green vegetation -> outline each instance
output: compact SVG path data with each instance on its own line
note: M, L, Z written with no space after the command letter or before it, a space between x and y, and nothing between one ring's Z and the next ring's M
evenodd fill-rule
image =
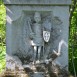
M76 74L77 72L77 4L76 0L73 0L72 7L70 8L71 12L70 11L71 15L70 18L70 22L69 33L70 31L69 38L69 69L72 74L74 74L74 70L76 70ZM5 25L6 21L5 23L6 19L5 21L6 17L5 19L6 12L5 7L1 0L0 1L0 71L3 71L1 70L5 68L5 53L6 49L5 36L5 29L6 31ZM74 68L75 66L75 69Z
M6 12L5 7L2 2L1 0L0 3L0 73L5 67L5 51L6 47L5 42L5 19L6 13L5 15Z
M69 40L69 69L72 74L75 74L75 71L77 75L77 1L76 0L72 0L72 5L70 11L71 9L70 16L70 26L69 31L70 29Z

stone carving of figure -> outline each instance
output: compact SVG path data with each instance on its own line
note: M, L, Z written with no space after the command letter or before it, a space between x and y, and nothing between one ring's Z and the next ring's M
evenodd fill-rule
M34 17L34 21L36 22L32 24L32 27L30 26L31 24L29 23L30 34L31 42L32 47L33 45L34 53L34 62L36 62L36 60L39 61L43 55L44 58L44 52L45 54L44 49L44 42L47 42L45 43L49 42L50 37L50 33L52 26L51 21L50 23L49 19L46 19L46 20L43 25L41 22L42 20L41 21L41 16L39 12L35 12ZM42 56L41 57L41 55L42 55Z
M41 50L43 46L43 39L42 32L43 34L42 30L41 19L40 13L39 12L35 12L34 16L34 20L35 22L32 27L33 27L33 31L34 35L32 40L31 43L34 49L34 61L36 61L36 59L40 60L41 56L41 51L43 50Z

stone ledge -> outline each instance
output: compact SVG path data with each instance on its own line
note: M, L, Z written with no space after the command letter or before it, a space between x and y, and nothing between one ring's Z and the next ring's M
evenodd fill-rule
M71 4L71 0L3 0L4 2L4 4L20 4L33 5L70 5Z

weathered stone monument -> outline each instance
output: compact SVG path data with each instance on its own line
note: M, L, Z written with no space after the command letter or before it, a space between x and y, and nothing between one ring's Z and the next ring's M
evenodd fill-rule
M10 70L15 72L12 72L16 74L17 69L18 71L24 71L25 70L28 75L28 76L33 77L49 77L52 75L48 72L52 72L52 67L51 69L52 64L54 66L58 65L61 68L66 68L64 69L68 70L68 44L69 26L69 5L71 4L71 0L4 0L5 6L6 4L7 15L6 32L6 70ZM20 77L28 77L23 75ZM55 68L54 70L56 70Z

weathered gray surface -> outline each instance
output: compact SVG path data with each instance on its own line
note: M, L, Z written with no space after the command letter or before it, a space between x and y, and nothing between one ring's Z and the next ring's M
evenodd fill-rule
M71 4L71 0L4 0L4 3L7 4L28 4L26 5L31 4L39 4L46 5L44 4L49 5L70 5Z
M28 51L26 50L30 47L29 42L24 39L25 37L26 39L25 34L24 32L22 35L22 31L25 31L23 30L26 25L26 19L27 21L26 17L27 18L26 16L29 16L28 13L28 12L35 11L41 11L45 13L45 11L47 12L51 12L51 15L53 12L52 18L53 16L53 31L51 31L51 43L49 47L51 48L48 48L52 51L51 52L55 50L56 51L61 51L62 53L62 55L58 58L63 66L68 65L68 33L69 29L68 31L69 25L69 7L67 6L63 7L65 6L59 7L61 6L54 6L56 7L50 6L47 7L43 6L42 7L38 6L40 7L36 6L37 7L33 6L34 7L26 6L23 7L19 6L7 6L7 31L6 35L7 35L6 39L7 51L8 54L16 53L17 50L20 54L24 54L26 58ZM55 17L59 17L59 18L62 23L63 24L58 25L57 23L58 23L55 18ZM44 54L48 54L48 50L47 52ZM27 27L26 30L28 30ZM20 48L21 52L19 50ZM25 50L26 52L23 51ZM25 13L25 17L24 15ZM27 15L26 14L27 12Z
M59 57L54 60L53 63L57 64L62 67L68 67L68 46L69 24L69 6L63 6L65 5L69 5L71 4L71 0L4 0L4 3L7 4L6 7L7 12L7 16L6 33L6 53L11 56L13 56L15 62L15 59L18 64L20 63L21 69L23 69L22 65L25 64L27 63L25 62L31 63L29 62L33 61L34 54L33 53L34 50L32 45L31 43L32 39L31 41L30 36L31 31L30 30L30 25L32 29L32 30L36 30L33 25L35 24L34 20L34 16L35 12L39 12L41 16L41 23L40 21L41 28L45 28L45 30L49 31L50 33L50 38L48 42L46 43L43 39L43 44L44 43L42 47L44 47L41 50L42 52L44 48L44 54L41 59L47 59L52 57L51 54L53 52L59 56ZM47 5L48 6L43 6L39 5L39 4ZM48 26L48 23L52 24L50 25L52 26ZM30 6L31 3L34 6ZM62 6L57 6L58 5L64 5ZM35 4L38 4L38 5L37 7ZM39 31L38 33L35 33L39 35ZM55 5L55 6L51 6L51 5ZM22 5L22 6L20 5L21 3ZM43 29L42 30L43 33ZM43 38L43 34L42 37ZM11 5L8 5L9 4ZM37 41L38 43L38 40Z

